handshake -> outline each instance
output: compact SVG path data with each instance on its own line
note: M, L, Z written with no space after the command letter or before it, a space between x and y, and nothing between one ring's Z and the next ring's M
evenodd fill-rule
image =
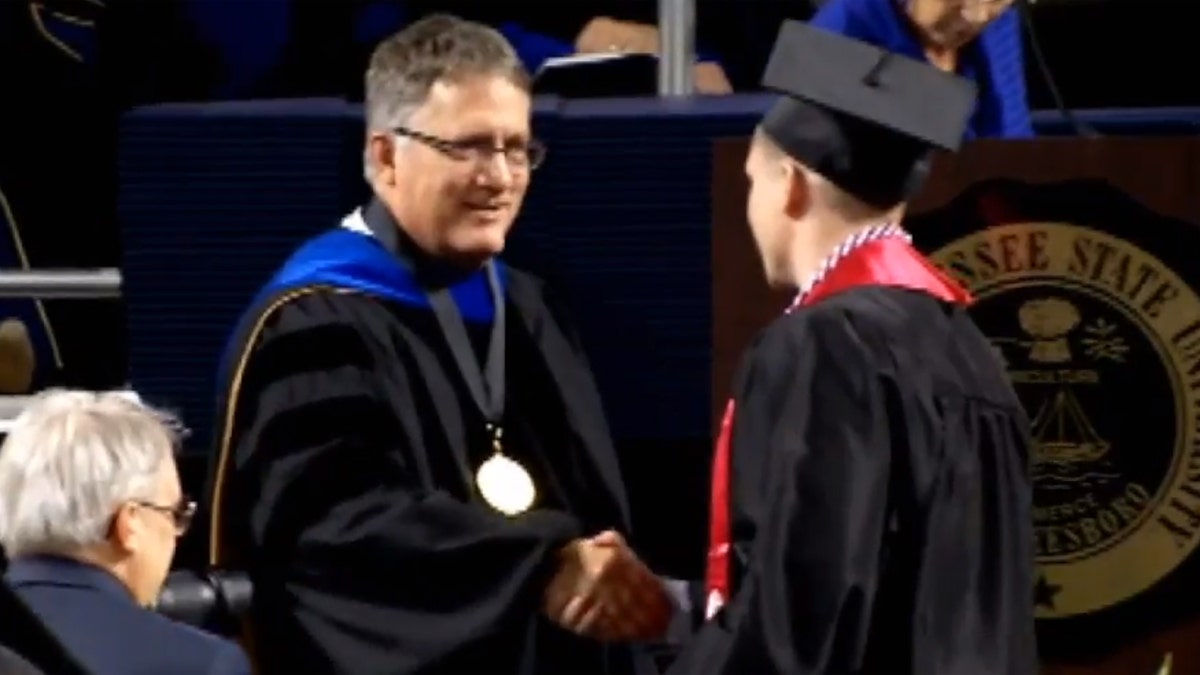
M560 568L545 591L543 610L551 620L572 632L605 642L656 640L665 636L672 614L672 605L662 581L641 562L617 532L607 531L591 538L574 540L559 552Z

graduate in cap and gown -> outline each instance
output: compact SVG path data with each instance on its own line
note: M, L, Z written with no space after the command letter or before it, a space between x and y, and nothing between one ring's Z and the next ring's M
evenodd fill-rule
M935 675L1031 674L1037 671L1032 595L1034 570L1028 419L988 341L968 317L969 294L915 250L899 222L906 202L922 186L934 148L956 149L975 98L971 83L919 62L795 21L784 23L764 77L765 86L784 95L761 121L745 165L751 183L747 215L770 283L799 289L791 308L759 334L744 356L719 435L713 469L711 537L706 583L708 620L672 666L673 673L871 673Z
M301 245L252 303L227 348L221 373L217 452L211 482L211 563L218 567L244 567L255 585L247 644L263 673L631 673L650 665L633 643L663 634L672 609L663 584L623 543L630 527L627 499L596 387L578 337L543 283L498 258L544 148L530 135L529 77L509 44L493 28L436 14L417 21L377 46L366 75L367 173L375 198L331 230Z

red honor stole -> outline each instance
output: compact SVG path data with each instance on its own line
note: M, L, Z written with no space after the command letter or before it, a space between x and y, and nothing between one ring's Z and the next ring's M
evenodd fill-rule
M839 292L861 286L891 286L923 292L943 301L968 306L973 300L969 293L930 262L901 237L891 236L869 241L847 252L821 280L806 293L801 293L786 312L810 305ZM715 450L711 484L710 539L706 576L706 618L712 618L729 599L729 559L731 543L730 508L730 483L731 441L736 402L731 398L726 406Z

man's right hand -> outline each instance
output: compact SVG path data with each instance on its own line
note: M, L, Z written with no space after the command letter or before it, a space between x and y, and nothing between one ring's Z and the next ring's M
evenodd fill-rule
M672 605L661 580L642 563L617 533L609 531L592 538L576 540L560 551L560 568L546 590L544 610L551 619L573 632L606 641L629 641L658 639L665 633L672 614Z

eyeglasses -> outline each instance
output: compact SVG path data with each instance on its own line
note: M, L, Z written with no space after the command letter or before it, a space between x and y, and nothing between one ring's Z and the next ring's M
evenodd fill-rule
M497 153L502 154L509 166L513 168L533 170L539 167L546 157L546 146L534 138L524 142L510 142L498 147L493 139L485 138L447 139L403 127L397 127L392 130L396 135L417 141L457 161L474 163L477 167L491 161Z
M176 505L162 505L144 501L135 501L136 505L164 514L171 518L177 535L182 536L188 531L196 514L197 506L196 502L183 497Z

